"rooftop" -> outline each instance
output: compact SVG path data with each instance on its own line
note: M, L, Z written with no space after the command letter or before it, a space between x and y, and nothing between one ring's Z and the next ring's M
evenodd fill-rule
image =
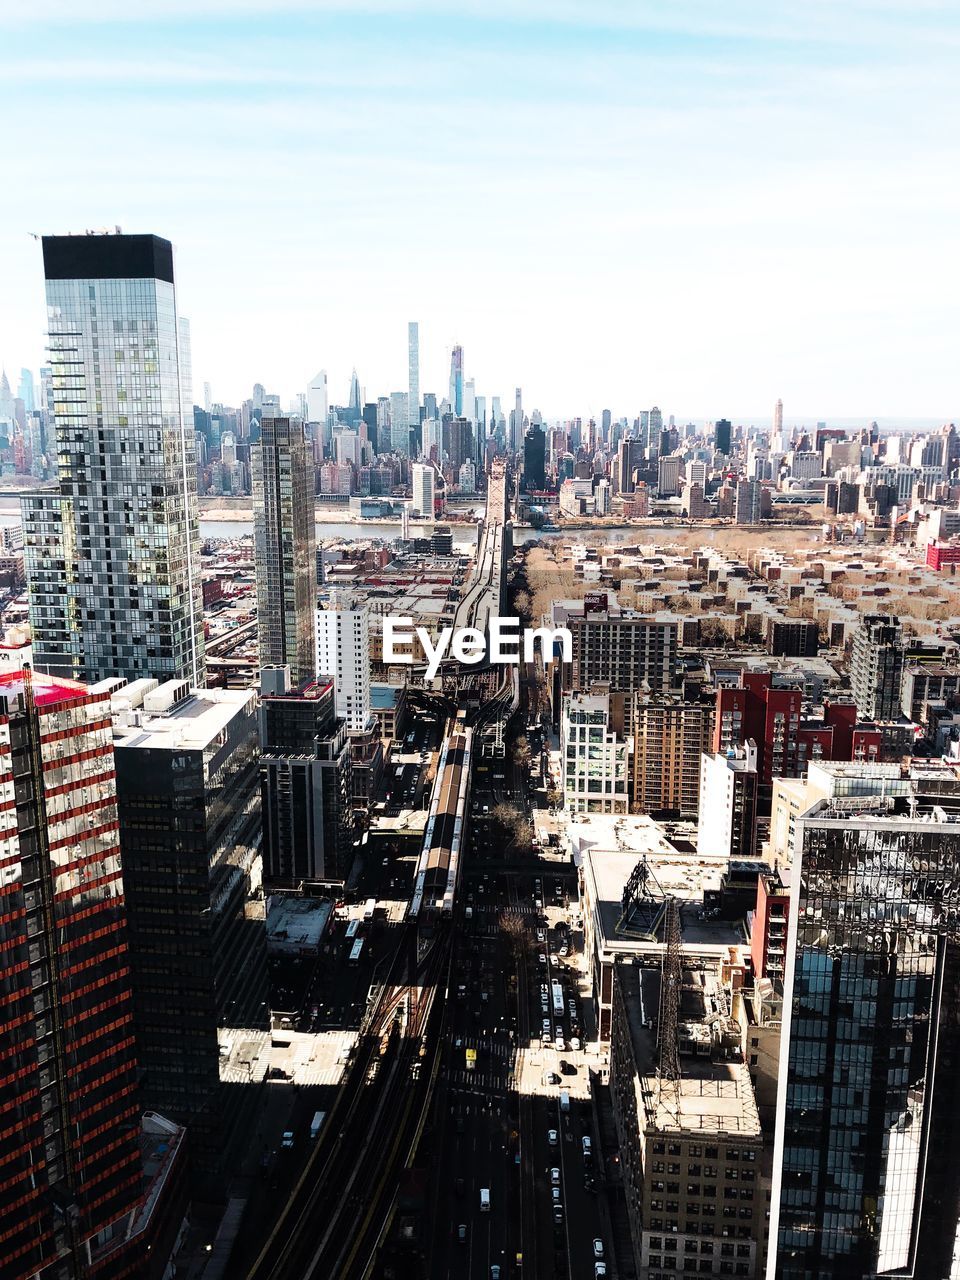
M268 948L289 952L314 952L318 951L333 910L333 904L327 900L294 898L282 895L274 895L269 898L267 916L267 938Z
M32 671L31 676L34 698L37 706L50 706L86 697L91 691L91 687L66 678L51 676L41 672ZM18 694L23 692L25 683L24 672L20 669L7 671L0 674L0 692L8 692Z
M194 689L186 687L185 682L171 681L141 695L138 689L131 698L132 686L125 686L110 699L114 717L114 748L131 747L173 750L204 750L214 744L238 713L253 708L257 698L255 691L240 689ZM159 708L171 699L164 709Z

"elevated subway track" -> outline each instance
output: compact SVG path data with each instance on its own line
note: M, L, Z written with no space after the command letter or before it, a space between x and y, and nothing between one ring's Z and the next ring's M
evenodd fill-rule
M449 917L452 913L459 873L470 783L473 730L458 719L448 735L441 752L407 919L426 926L438 916Z

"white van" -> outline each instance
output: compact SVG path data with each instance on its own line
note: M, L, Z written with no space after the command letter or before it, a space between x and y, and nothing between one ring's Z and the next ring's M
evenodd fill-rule
M480 1193L480 1212L490 1212L490 1191L486 1188L481 1188Z

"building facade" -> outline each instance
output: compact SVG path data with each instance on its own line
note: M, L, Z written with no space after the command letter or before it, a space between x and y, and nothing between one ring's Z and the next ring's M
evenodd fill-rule
M261 423L260 441L251 450L253 482L254 532L260 666L289 664L293 682L299 684L315 675L315 625L317 589L313 469L303 425L298 419L265 417Z
M571 616L568 621L572 639L572 689L586 689L596 683L608 683L613 700L614 725L624 734L631 733L634 696L643 687L653 693L665 692L670 687L676 665L679 630L678 619L638 614L632 611L612 612L609 608L609 598L602 592L586 598L583 617Z
M337 716L333 682L327 679L293 687L287 667L264 670L260 711L260 772L263 821L263 864L265 887L295 889L303 885L342 882L349 872L352 834L351 754L345 721Z
M960 939L956 922L958 819L955 812L890 796L819 800L796 821L799 865L794 865L778 1104L780 1184L774 1183L769 1276L780 1280L864 1276L947 1277L956 1273L956 1244L960 1227L960 1166L956 1159L960 1114L955 1068L960 1058Z
M317 670L320 675L332 676L335 688L337 716L345 721L349 734L367 733L371 720L370 677L370 612L368 606L348 607L332 591L328 607L317 613Z
M712 739L714 709L710 701L688 702L679 697L645 698L638 695L633 718L633 807L635 811L655 814L666 813L695 818L699 810L700 776L700 757L709 750Z
M230 1053L235 1039L255 1043L268 1029L266 934L261 888L260 813L256 692L247 690L191 690L186 682L170 682L155 688L144 682L119 690L114 697L114 745L138 1044L144 1104L187 1126L196 1190L205 1195L222 1195L237 1153L249 1137L245 1128L256 1091L233 1074Z
M195 446L187 325L178 314L171 243L156 237L117 235L43 237L57 457L57 490L24 496L21 503L36 667L54 674L92 681L108 677L204 680L204 665Z
M436 473L432 465L416 463L412 468L412 508L414 513L418 513L427 520L433 520L435 511L436 481Z
M861 717L870 720L895 720L900 716L905 659L905 648L902 625L898 619L887 615L867 615L853 634L850 673L853 696Z
M722 856L734 859L751 859L755 851L758 783L756 746L751 739L744 747L701 756L700 788L697 849L701 856Z
M561 750L563 766L565 804L570 813L626 813L628 809L627 775L628 768L626 743L610 728L609 697L605 694L587 694L575 692L564 698L561 722Z
M62 678L10 672L0 677L0 783L4 818L0 852L3 924L0 928L0 959L5 1005L0 1072L4 1080L0 1150L0 1268L5 1280L74 1280L93 1275L133 1228L141 1201L140 1120L130 960L121 863L108 694Z

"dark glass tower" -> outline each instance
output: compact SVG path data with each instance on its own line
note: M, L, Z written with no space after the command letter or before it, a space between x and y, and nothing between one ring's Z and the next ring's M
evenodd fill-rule
M770 1261L777 1280L842 1280L890 1275L942 1280L957 1273L953 1260L960 1222L960 1088L960 817L921 802L879 797L846 801L820 801L796 822L800 865L796 868L785 984L782 1062L787 1064L779 1085L777 1146L782 1155L781 1186L774 1182Z
M546 436L540 424L533 424L524 435L523 464L524 485L527 491L542 491L546 486L545 460L546 454Z
M715 421L714 432L714 446L716 451L728 457L731 451L731 434L732 428L729 420L722 419Z

